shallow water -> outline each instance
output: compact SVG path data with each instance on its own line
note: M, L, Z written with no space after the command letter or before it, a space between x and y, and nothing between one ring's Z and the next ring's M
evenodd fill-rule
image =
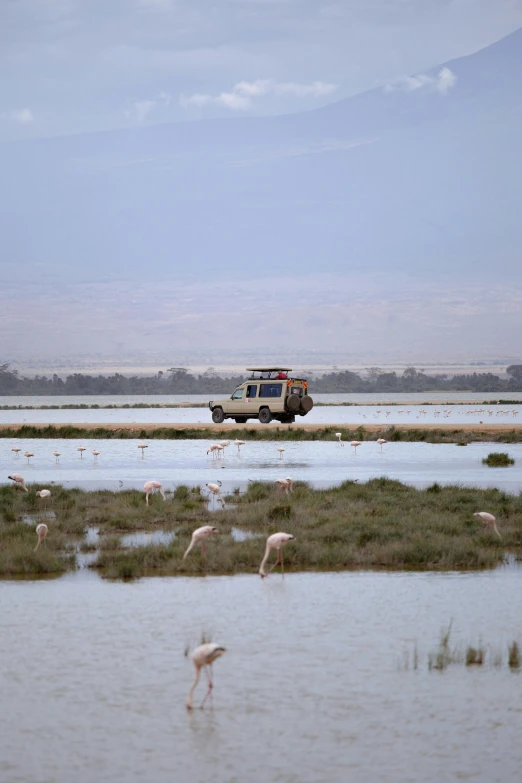
M522 679L506 667L506 645L521 635L522 598L520 570L505 569L479 574L356 573L273 575L263 582L255 576L144 579L133 583L109 583L84 570L54 581L1 582L0 587L0 640L2 709L0 713L0 780L10 783L93 783L162 783L167 780L207 783L211 780L283 783L402 783L472 781L476 783L516 783L520 780L522 709L520 695ZM183 705L193 676L190 663L184 656L184 646L198 644L203 629L228 649L214 667L214 708L188 714ZM451 617L454 643L490 643L504 655L502 668L456 666L441 673L427 671L427 655L434 650ZM419 670L400 666L417 645ZM196 692L196 704L206 691L202 680Z
M436 481L442 484L458 483L481 487L496 487L512 493L522 492L522 444L474 443L462 448L454 444L434 444L399 442L386 444L381 451L376 441L363 442L355 451L348 443L344 447L335 442L284 442L284 459L279 458L277 441L248 441L239 454L233 444L226 448L223 460L205 454L211 441L199 440L150 440L144 459L139 451L137 440L109 440L89 441L89 448L80 460L77 450L78 440L13 440L1 439L0 444L0 483L6 483L8 474L15 471L21 473L28 483L37 482L50 486L54 482L69 487L78 486L86 489L105 488L113 490L143 487L145 481L155 479L163 483L163 489L172 489L181 484L204 487L208 482L222 481L224 494L237 487L244 489L250 480L274 481L278 478L289 476L307 482L318 488L337 485L348 479L364 481L376 476L386 476L420 487L428 486ZM489 468L480 461L492 451L507 451L516 462L514 466L503 468ZM10 449L15 442L25 451L30 445L34 455L29 464L23 456L15 457ZM57 448L62 454L57 465L52 451ZM95 460L91 452L94 447L101 453ZM150 503L162 502L161 498L154 496Z
M387 405L380 395L359 395L316 395L315 400L333 403L328 405L314 407L306 417L297 417L296 423L354 426L365 424L376 424L386 426L409 423L421 426L427 424L515 424L522 420L522 404L484 406L480 404L422 405L437 395L418 395L419 404L415 405L411 398L416 395L388 395L397 405ZM0 424L115 424L156 424L160 426L171 424L212 424L211 412L204 397L205 407L165 409L151 408L130 409L34 410L0 410ZM374 403L342 406L332 404L347 401L347 397L366 398L351 401ZM252 419L247 423L251 425L276 428L280 424L276 421L269 425L259 425L258 420ZM93 404L88 397L76 398L78 404L82 403ZM468 399L471 395L454 395L453 402L463 398ZM476 395L482 402L490 396L495 400L495 395ZM35 400L48 398L16 398L16 405L25 399ZM235 427L234 420L226 420L225 426ZM159 398L140 398L152 404ZM177 400L198 402L194 397ZM513 395L513 399L522 399L522 395ZM439 395L444 400L452 395ZM115 404L115 398L108 398ZM21 402L28 405L37 403Z

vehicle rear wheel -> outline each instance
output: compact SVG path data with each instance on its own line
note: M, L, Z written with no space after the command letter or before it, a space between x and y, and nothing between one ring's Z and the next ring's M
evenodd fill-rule
M259 421L262 423L270 423L272 419L272 415L269 409L265 407L266 408L262 408L259 412Z
M293 413L298 412L300 407L300 397L296 394L292 394L287 397L286 404L287 409Z
M234 418L236 424L240 424L246 423L247 419L247 417L246 417L238 416L240 417L235 417L235 420Z
M307 395L302 398L300 402L300 415L304 415L310 412L313 407L313 399Z
M219 407L216 407L212 412L212 419L214 423L219 424L223 423L225 417L224 414L223 409Z

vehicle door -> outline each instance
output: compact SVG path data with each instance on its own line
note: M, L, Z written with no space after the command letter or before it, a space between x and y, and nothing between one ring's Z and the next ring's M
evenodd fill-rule
M246 393L242 411L245 415L258 415L259 403L258 397L259 389L259 383L248 383L246 389Z
M241 387L236 389L231 396L229 403L227 407L230 413L235 414L242 415L245 407L245 388Z

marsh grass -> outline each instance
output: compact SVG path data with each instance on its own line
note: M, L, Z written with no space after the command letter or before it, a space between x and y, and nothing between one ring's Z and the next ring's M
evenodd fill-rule
M517 641L513 641L508 647L508 664L511 670L519 670L521 665L521 657L520 648Z
M362 441L375 441L384 435L389 442L456 443L463 446L473 442L509 443L522 443L522 429L504 430L499 432L487 431L466 431L459 429L401 429L400 427L383 425L378 431L368 431L362 425L355 428L350 428L334 425L315 430L306 430L297 425L291 425L283 429L277 426L262 427L260 426L237 429L230 425L224 425L221 429L193 428L189 426L184 428L159 427L155 429L131 428L125 426L113 428L98 427L86 428L69 425L58 426L52 425L41 426L25 425L21 427L0 427L0 438L49 439L98 439L185 440L215 440L219 435L226 436L229 440L240 439L251 441L330 441L336 443L335 432L341 432L343 441L348 442L355 439Z
M486 654L485 649L481 646L476 647L469 645L466 649L465 658L465 662L466 666L482 666L484 663Z
M511 458L508 453L502 452L491 452L487 457L482 459L482 463L487 465L490 467L506 467L515 464L515 460Z
M419 490L383 477L363 483L348 481L335 488L315 491L302 481L295 484L293 493L283 497L271 483L252 482L243 494L227 496L227 508L210 511L199 491L179 487L166 502L156 495L146 507L143 492L133 490L88 492L55 486L49 508L57 517L50 525L45 550L42 546L36 554L35 574L41 568L71 568L70 553L78 547L89 526L99 527L98 556L93 566L114 577L131 578L145 573L186 574L257 572L265 543L257 538L234 542L233 527L264 537L282 530L297 537L285 549L285 570L330 570L360 568L424 569L450 569L491 568L505 562L506 551L517 557L522 556L522 498L491 489L484 490L457 486ZM39 513L34 492L40 485L31 485L29 494L18 492L11 486L0 487L0 573L16 574L18 561L23 574L33 561L14 559L19 547L28 555L37 542L33 526L20 522L24 515ZM119 537L124 533L155 530L176 531L176 537L169 542L125 549ZM194 529L205 524L216 525L220 534L208 542L206 559L197 546L183 562L183 555ZM488 533L472 514L479 509L486 509L496 516L502 527L502 541ZM52 554L53 563L43 560Z

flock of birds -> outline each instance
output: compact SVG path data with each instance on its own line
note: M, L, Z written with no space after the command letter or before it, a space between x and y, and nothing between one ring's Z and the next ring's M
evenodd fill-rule
M484 415L486 412L490 417L494 415L499 416L507 416L512 415L513 418L518 416L518 410L514 409L503 409L497 410L482 408L478 408L466 411L466 416L477 415ZM433 416L438 419L441 415L445 418L449 418L454 411L450 408L434 409ZM377 409L373 415L373 419L380 419L382 412L386 418L390 416L392 412L391 410L385 410ZM424 409L420 409L415 411L416 418L419 419L427 415L428 411ZM412 409L401 409L394 411L397 415L401 416L404 414L411 415ZM368 414L359 413L358 415L364 419L368 419ZM479 423L483 423L481 420Z
M226 652L226 648L216 643L203 643L194 649L191 656L195 671L195 677L188 694L186 704L188 710L193 710L193 696L203 670L206 674L208 687L200 707L203 708L207 700L212 704L213 678L212 664ZM279 564L284 579L284 567L283 546L296 538L293 535L283 532L270 534L266 541L266 547L259 569L259 574L263 580ZM190 543L183 556L184 561L196 545L200 544L203 557L206 552L205 544L208 539L218 533L218 529L210 525L205 525L196 529L192 534ZM159 493L165 501L166 496L161 483L156 480L148 480L144 485L146 506L149 506L150 494ZM501 539L494 515L487 512L475 512L474 515L482 521L483 527L491 529ZM224 509L225 503L221 493L221 481L207 483L208 499L216 499ZM206 453L217 459L224 456L224 450L230 445L230 441L221 441L210 445ZM291 476L274 480L279 490L288 494L293 491L294 482ZM37 542L34 552L38 549L50 531L45 523L39 523L36 527ZM23 476L16 472L7 477L23 491L29 492ZM43 489L36 492L36 496L47 502L51 497L51 490ZM270 569L266 567L272 550L276 551L276 558ZM246 444L244 440L235 440L234 444L240 454L240 448ZM341 431L334 434L340 446L344 447ZM361 442L354 440L349 443L355 453ZM138 446L143 457L148 445L141 442ZM387 442L385 438L380 438L376 441L381 449ZM281 460L284 455L284 447L278 445L277 450ZM27 451L23 455L29 460L35 456L33 452ZM53 454L58 464L61 453L55 449ZM82 458L86 447L78 446L77 450ZM101 452L93 448L92 453L95 461ZM13 446L12 452L18 457L21 449ZM444 415L449 415L452 411L444 411ZM504 413L498 410L497 415ZM421 410L420 415L427 412ZM518 413L513 411L514 417ZM479 409L478 413L484 412Z

